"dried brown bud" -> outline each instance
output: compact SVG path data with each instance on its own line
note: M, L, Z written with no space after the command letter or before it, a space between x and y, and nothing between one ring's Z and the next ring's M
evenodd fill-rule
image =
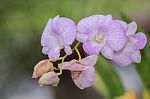
M34 68L34 72L33 73L32 78L37 78L50 71L53 71L54 69L53 65L47 58L46 60L42 60L38 63L36 65Z
M39 82L39 85L48 85L57 86L59 82L60 79L59 78L57 74L58 73L56 73L52 71L53 72L49 72L45 74L42 76L41 75L41 79L40 77L38 84Z

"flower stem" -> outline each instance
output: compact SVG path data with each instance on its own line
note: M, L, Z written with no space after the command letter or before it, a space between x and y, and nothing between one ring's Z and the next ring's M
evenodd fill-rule
M58 77L60 75L62 75L62 70L63 69L59 68L59 73L57 73Z
M74 49L77 53L80 61L81 58L81 55L78 49L78 47L80 43L79 41L73 49L73 51Z
M80 43L79 41L72 50L73 52L75 50L77 53L80 61L81 58L81 55L78 49L78 47ZM53 61L62 60L62 64L67 56L66 54L65 56L57 58L53 58L49 59L49 61ZM58 77L60 75L62 75L62 70L63 69L59 68L59 73L57 73Z
M80 53L78 49L78 48L75 48L76 53L77 52L79 59L80 61L81 57Z

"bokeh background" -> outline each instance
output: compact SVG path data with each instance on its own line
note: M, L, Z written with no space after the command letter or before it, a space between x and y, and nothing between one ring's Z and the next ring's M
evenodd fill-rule
M150 0L0 0L0 99L130 99L130 98L125 98L123 97L133 96L138 93L142 94L142 98L138 99L150 99L149 95L150 85L150 44L149 40L150 26ZM100 56L98 62L96 66L97 74L97 78L95 83L93 87L82 90L78 89L71 80L70 75L68 71L64 72L63 76L60 78L62 79L58 87L56 88L49 86L39 87L36 80L31 78L34 65L40 60L48 57L41 53L41 46L40 44L41 34L49 18L53 17L57 15L68 17L72 19L77 23L81 19L87 16L93 15L94 14L112 14L114 19L121 19L129 22L133 20L137 22L140 31L144 31L148 38L148 43L144 50L142 50L142 62L128 67L124 69L114 66L114 64L105 59ZM132 85L137 85L137 86L132 89ZM118 72L122 70L124 72ZM135 98L131 98L132 99L137 99Z

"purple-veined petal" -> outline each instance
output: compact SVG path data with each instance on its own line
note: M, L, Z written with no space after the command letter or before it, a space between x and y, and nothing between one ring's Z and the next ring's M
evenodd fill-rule
M93 15L88 17L87 17L80 20L77 26L78 30L79 33L84 34L89 34L93 33L98 32L98 30L100 26L105 20L105 16L101 15Z
M113 20L116 22L120 23L124 29L126 31L127 31L128 25L126 22L119 20Z
M94 66L96 64L98 56L96 55L90 55L92 56L88 56L78 61L82 64L88 66Z
M60 48L61 50L60 45L57 38L55 36L49 35L51 36L47 36L47 42L45 46L43 47L42 51L44 54L48 54L49 56L49 58L55 57L59 57L60 55L61 54L57 52L60 52Z
M136 32L137 28L137 24L134 22L130 22L132 23L128 24L128 28L126 34L127 36L132 35L134 35Z
M115 51L119 51L120 50L125 46L127 39L125 35L125 32L123 28L119 23L114 21L113 23L112 21L111 27L109 29L108 34L109 34L107 39L107 43L109 47L110 47Z
M86 34L77 33L76 38L77 40L83 43L87 41L89 36L90 35Z
M81 74L79 75L80 76L73 79L75 84L77 85L75 86L77 86L81 89L83 89L89 87L94 83L95 77L95 70L93 66L91 66L86 70L81 72Z
M52 30L52 19L49 19L47 24L42 34L41 41L41 45L44 46L46 45L50 35L52 32L51 28Z
M131 54L131 58L133 62L140 63L141 61L141 54L139 50L137 50Z
M64 42L63 37L61 35L57 38L61 49L63 49L65 45Z
M56 35L54 36L58 35L57 36L60 35L62 34L58 31L60 31L60 27L61 25L59 23L60 18L58 14L57 16L54 17L52 21L53 25L52 23L53 29L52 27L53 35Z
M106 43L105 45L102 49L101 52L104 57L109 59L113 59L113 51Z
M90 41L92 42L88 41L90 42L86 42L83 44L83 48L86 53L90 55L98 55L100 51L104 45L99 45L98 43L94 42Z
M135 39L137 40L136 47L138 49L143 49L145 46L147 42L147 38L145 34L141 32L140 32L136 34L135 35Z
M130 56L125 53L118 53L116 54L115 52L114 56L113 61L117 64L121 66L126 66L132 63Z
M60 50L49 50L48 57L51 58L58 58L60 55Z
M58 50L60 49L60 45L58 39L54 36L50 35L48 38L47 42L47 46L49 49Z
M58 64L58 67L64 70L77 71L82 71L87 69L89 67L82 65L84 64L80 64L77 60L74 59L69 62L65 62L60 64Z
M58 24L57 28L59 25L59 35L60 33L63 38L65 44L67 45L71 45L75 39L77 32L77 28L75 23L73 23L75 22L70 19L64 17L60 17L58 21Z

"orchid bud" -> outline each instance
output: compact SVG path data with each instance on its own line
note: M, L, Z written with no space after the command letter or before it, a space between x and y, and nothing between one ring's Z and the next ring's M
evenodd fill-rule
M41 79L40 77L38 84L39 82L39 85L48 85L57 86L59 82L60 79L59 78L57 74L58 73L53 72L49 72L47 73L42 76L41 75Z
M38 63L35 65L34 70L32 77L33 78L37 78L50 71L53 71L54 69L53 65L47 58L46 60L42 60Z

